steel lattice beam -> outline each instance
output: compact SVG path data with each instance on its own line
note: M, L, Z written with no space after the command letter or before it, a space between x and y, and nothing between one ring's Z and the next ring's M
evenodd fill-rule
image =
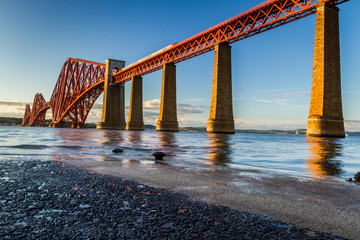
M103 91L104 87L105 64L83 60L81 59L69 58L64 64L53 92L49 103L52 110L52 123L84 124L88 114L92 106Z
M214 49L215 44L223 42L233 43L280 26L315 13L317 5L324 2L336 5L350 0L269 0L253 8L217 25L198 34L179 43L171 45L167 48L152 55L114 74L115 83L122 83L130 80L134 76L142 76L161 69L163 64L172 63L178 63L210 51Z
M50 107L49 105L44 98L42 94L38 93L37 93L34 98L32 109L30 116L29 125L32 126L36 126L34 125L40 126L44 125L45 122L46 112Z
M30 105L28 104L26 104L25 111L22 123L22 127L23 126L29 125L30 116L31 114Z
M92 106L104 89L105 64L80 59L68 58L64 64L61 71L49 102L46 102L42 94L36 94L34 100L31 112L29 104L26 107L22 125L28 125L32 126L37 125L44 125L45 121L46 112L50 107L52 110L52 122L56 124L58 123L77 124L84 124Z

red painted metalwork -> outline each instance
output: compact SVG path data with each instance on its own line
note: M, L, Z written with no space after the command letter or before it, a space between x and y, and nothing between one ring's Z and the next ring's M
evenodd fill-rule
M202 32L179 43L171 45L162 51L159 51L114 74L115 83L122 83L130 80L134 76L142 76L161 69L164 64L171 63L178 63L213 50L216 43L226 42L233 43L299 19L315 13L317 5L324 2L336 5L350 0L269 0L261 4L232 18Z
M41 93L37 93L34 98L32 109L30 116L29 125L32 126L43 126L45 123L46 112L50 107L50 106L46 101Z
M22 123L22 126L26 126L30 124L29 123L31 112L30 105L28 104L26 104L25 111Z
M104 87L105 68L105 64L83 60L81 59L69 58L64 64L53 92L49 103L52 110L52 122L56 124L58 123L77 124L84 124L90 110L96 100L103 91Z
M45 121L46 112L50 107L52 110L52 123L59 124L84 124L92 106L104 89L105 64L98 63L80 59L70 58L64 63L61 71L49 102L46 102L42 94L36 94L34 100L31 112L29 104L26 107L22 125L39 126L44 125Z

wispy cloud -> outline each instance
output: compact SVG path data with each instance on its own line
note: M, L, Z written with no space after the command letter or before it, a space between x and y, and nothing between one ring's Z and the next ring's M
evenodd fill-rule
M93 104L92 109L102 109L103 104L101 103L94 103L94 106Z
M310 96L311 94L312 93L305 92L301 92L299 93L295 93L295 95L300 96Z
M8 102L0 101L5 104L0 104L0 116L3 117L13 117L22 118L24 114L25 110L25 105L27 104L21 104L17 102Z
M33 103L22 102L18 102L4 101L0 101L0 105L7 106L25 106L27 104L31 104Z
M157 119L159 115L159 113L157 112L144 110L143 113L144 118L155 118Z
M184 103L178 103L177 108L178 106L178 114L188 114L201 113L203 112L198 109L196 108L198 107L190 104Z
M289 106L291 105L285 102L283 102L283 100L276 99L272 100L260 99L255 99L257 98L253 99L258 102L267 103L279 105L285 106Z
M346 123L351 123L360 124L360 120L345 120Z
M155 124L157 124L158 116L159 118L159 113L157 110L156 112L154 111L144 109L143 113L144 119L144 123L149 124L157 125Z
M202 113L202 111L198 108L202 108L205 106L196 106L191 104L185 103L178 103L177 106L177 110L178 114L189 114ZM160 100L158 99L154 99L152 100L144 101L143 106L144 109L160 110Z
M267 94L258 94L250 99L257 102L273 104L274 105L278 105L282 107L301 108L305 107L295 104L290 103L290 102L294 102L296 97L307 97L311 95L310 93L306 92L287 92L286 90L269 90L268 93L266 91L267 90L259 90L259 93L260 92L267 93ZM283 91L283 93L279 92Z
M289 91L289 89L259 89L261 90L256 90L253 92L258 93L266 93L268 95L272 93L273 93L273 96L280 96L287 97L293 95L302 96L306 96L310 95L310 92L297 92ZM283 94L278 94L281 92Z
M273 97L275 98L284 99L289 97L290 96L292 95L289 93L285 93L287 94L274 94Z
M11 117L18 118L22 118L24 114L24 111L23 113L17 112L0 112L0 117Z

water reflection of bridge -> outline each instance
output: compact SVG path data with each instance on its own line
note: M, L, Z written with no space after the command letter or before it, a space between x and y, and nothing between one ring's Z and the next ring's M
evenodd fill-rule
M209 145L208 147L207 158L209 163L210 163L217 166L227 166L227 163L231 163L231 159L230 155L232 151L231 150L231 145L229 142L229 135L223 134L210 134L207 136Z
M342 161L338 159L342 154L342 146L338 139L326 138L308 138L309 150L312 156L306 160L307 164L307 168L310 173L316 177L321 177L327 175L337 175L341 173L342 169Z
M60 160L68 157L74 160L80 160L91 153L91 158L101 158L100 161L110 161L115 160L120 163L123 160L130 159L134 161L140 161L153 159L151 155L154 151L163 151L168 155L166 163L171 164L172 160L178 162L182 162L182 154L186 154L185 158L192 157L200 161L202 159L205 164L216 167L228 167L234 160L235 155L240 154L232 145L234 135L220 134L207 134L200 138L205 144L200 146L201 151L196 147L195 151L187 149L182 141L181 136L172 132L156 132L150 133L138 131L105 131L101 132L92 130L88 131L84 131L65 129L59 129L56 133L56 138L61 140L58 146L66 150L60 155L56 154L56 160ZM328 138L310 138L309 136L304 144L307 144L310 157L303 160L305 165L304 168L313 176L317 178L322 178L326 176L332 176L342 174L342 163L341 159L343 146L340 139ZM119 155L108 154L109 148L119 146L125 147L125 151L135 151L135 153ZM91 145L95 142L100 146L93 146L88 150L89 140ZM285 156L278 156L282 158Z

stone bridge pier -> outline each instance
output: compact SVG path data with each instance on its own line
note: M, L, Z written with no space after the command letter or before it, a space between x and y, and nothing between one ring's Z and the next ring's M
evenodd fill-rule
M104 92L103 101L103 105L101 121L97 123L97 129L122 130L124 130L126 126L125 119L125 88L124 84L114 84L112 76L114 68L120 70L125 67L125 62L120 60L106 59L105 75Z
M340 54L339 31L339 9L335 6L328 3L322 2L317 7L313 71L310 110L308 119L307 136L316 137L345 137L341 92ZM112 71L116 68L120 70L124 67L124 61L107 59L106 63L102 119L97 125L97 129L144 130L143 114L142 81L142 76L133 76L132 81L129 117L127 124L125 122L125 107L124 84L113 84ZM224 41L215 45L212 91L210 112L207 127L207 133L235 133L233 114L232 91L231 46ZM156 131L179 131L177 116L176 81L176 65L172 63L163 64L163 70L160 110Z
M130 101L129 116L128 121L126 126L126 130L142 131L144 130L143 113L143 108L142 87L142 82L143 80L141 76L134 76L133 78L132 76L131 90Z
M341 85L340 60L339 27L339 18L338 14L339 10L336 6L331 5L327 3L320 3L317 8L314 57L312 88L310 111L308 121L307 136L322 137L345 137L344 122L342 108Z
M213 76L212 91L210 113L207 128L207 132L212 133L235 133L234 123L233 116L232 93L232 80L231 57L231 46L227 43L220 43L215 46L214 63L213 72Z
M160 109L159 118L156 129L158 131L164 131L175 132L179 131L177 117L177 110L176 87L176 65L171 63L163 65L162 85Z

